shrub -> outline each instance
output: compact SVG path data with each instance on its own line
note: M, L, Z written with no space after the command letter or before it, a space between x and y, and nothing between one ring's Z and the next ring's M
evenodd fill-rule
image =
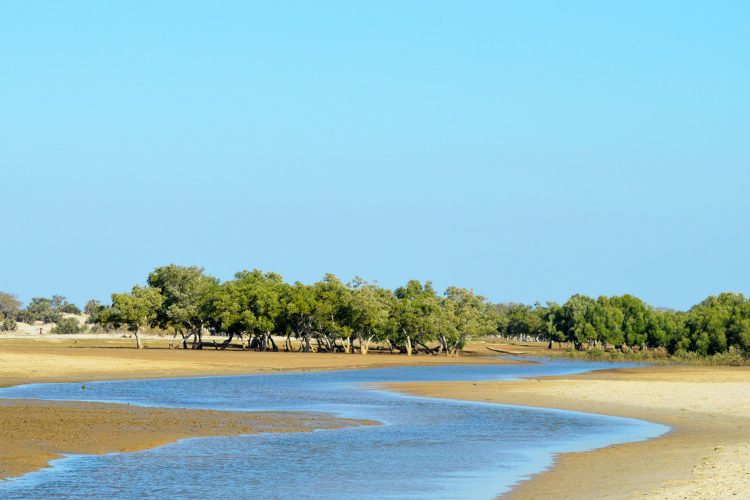
M55 327L52 328L51 333L58 334L74 334L83 332L85 329L78 321L77 319L68 317L69 318L62 318L57 321Z
M14 331L16 328L16 322L14 318L9 316L3 317L0 313L0 331Z

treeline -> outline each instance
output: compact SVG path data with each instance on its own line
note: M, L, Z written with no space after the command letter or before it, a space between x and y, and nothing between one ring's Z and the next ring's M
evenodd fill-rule
M470 338L497 333L497 315L494 308L483 298L464 288L450 287L440 296L428 282L411 281L393 291L358 278L346 284L330 273L314 284L287 283L277 273L264 273L258 270L238 272L232 280L224 282L205 274L201 268L170 265L155 269L148 277L146 286L135 286L130 292L113 294L111 306L96 306L92 318L93 322L104 327L126 327L135 333L137 347L142 348L141 333L145 327L156 327L173 332L184 348L200 349L208 345L219 348L238 347L243 349L316 351L366 354L372 345L385 346L388 350L409 355L418 352L456 354ZM223 334L227 337L219 344L205 335ZM284 339L280 347L274 337Z
M63 314L81 314L81 310L74 304L67 301L65 297L60 295L54 295L50 298L42 297L34 297L26 307L22 309L22 303L12 294L0 292L0 331L12 331L16 329L17 322L32 324L37 321L44 323L55 323L53 331L57 333L79 333L84 328L73 318L66 318Z
M549 342L551 348L553 342L568 342L577 350L595 347L606 349L614 348L624 351L651 349L662 349L672 354L693 352L702 355L713 355L737 349L746 355L750 352L750 301L741 294L723 293L708 298L686 311L655 309L632 295L593 298L582 295L574 295L562 305L550 302L545 305L537 304L533 306L518 304L497 305L498 332L507 338L544 340Z
M184 348L200 349L208 345L219 348L367 353L372 345L410 355L417 352L455 354L470 340L495 335L511 339L565 343L575 350L597 349L623 351L660 350L669 354L694 353L707 356L733 351L750 354L750 301L741 294L725 293L710 297L686 311L657 309L631 295L594 298L576 294L563 304L492 304L469 289L450 287L440 296L428 282L411 281L393 291L357 278L346 284L330 273L314 284L286 283L279 274L255 270L238 272L232 280L222 282L204 273L202 268L171 265L155 269L148 277L146 286L134 286L129 293L113 293L111 304L105 306L92 299L83 309L96 328L115 329L127 328L135 334L137 347L142 347L141 332L149 326L172 333ZM82 328L75 319L63 317L63 313L79 314L80 310L61 296L33 299L24 309L14 296L0 292L0 329L14 330L16 321L56 323L55 332L75 333ZM218 344L215 336L224 337Z

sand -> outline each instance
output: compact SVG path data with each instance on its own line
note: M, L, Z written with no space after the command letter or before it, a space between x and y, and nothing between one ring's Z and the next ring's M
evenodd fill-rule
M153 378L251 374L272 372L370 368L392 366L446 364L487 363L493 364L513 362L492 356L497 354L481 346L473 346L464 356L456 357L421 355L411 357L374 351L367 355L358 354L236 351L205 349L201 351L165 348L136 350L132 348L133 342L109 338L102 348L102 341L88 338L43 340L0 337L0 387L31 383ZM160 340L161 345L166 345L167 340Z
M300 432L360 425L374 425L375 422L335 418L328 415L311 413L274 413L268 412L250 413L137 407L126 405L66 402L0 400L0 478L7 478L45 467L49 461L66 454L101 454L115 452L131 452L159 446L184 438L278 432Z
M561 455L552 469L518 485L508 496L512 498L743 498L750 489L750 368L740 367L690 367L666 365L623 370L600 371L577 376L555 377L509 382L470 382L389 384L389 388L419 395L565 409L637 418L670 425L674 430L663 437L644 442L618 445L590 452ZM101 453L145 449L190 436L305 430L312 427L357 425L361 422L340 420L323 415L293 414L262 415L137 408L133 406L23 401L1 402L0 439L0 478L41 467L60 453ZM426 356L313 354L131 349L131 339L82 338L44 340L0 339L0 385L41 382L242 374L292 370L317 370L442 363L493 363L509 361L480 357L501 351L542 353L541 346L480 345L469 348L469 356L454 358ZM148 339L152 347L167 345L165 339ZM92 430L90 440L80 440Z
M372 422L339 419L328 415L283 413L275 414L241 413L145 408L123 405L7 400L0 399L0 480L43 467L51 460L65 453L101 454L117 451L135 451L162 445L182 438L267 432L289 432L367 424ZM359 368L421 364L470 363L502 363L508 361L478 356L495 354L481 347L470 349L471 356L448 358L444 356L405 356L385 354L344 354L222 351L208 350L133 349L131 339L85 335L30 338L8 335L0 337L0 386L47 382L82 382L96 380L136 379L217 375L234 375L275 372ZM151 338L146 341L153 347L166 346L168 339Z
M594 372L582 375L499 382L409 383L389 384L388 388L416 395L554 408L637 418L670 425L674 430L663 437L643 442L618 445L590 452L561 455L553 468L521 483L507 497L512 498L746 498L750 489L750 369L746 367L689 367L668 365Z

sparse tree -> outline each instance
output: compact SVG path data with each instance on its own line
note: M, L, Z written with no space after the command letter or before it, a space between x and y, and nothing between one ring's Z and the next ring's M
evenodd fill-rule
M142 349L143 345L140 335L143 328L153 324L156 320L164 299L157 288L135 286L130 293L112 294L112 307L108 312L108 320L114 323L127 326L135 335L137 349Z

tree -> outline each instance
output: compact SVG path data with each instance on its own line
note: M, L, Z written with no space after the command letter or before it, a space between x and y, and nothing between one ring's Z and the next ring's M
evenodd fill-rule
M609 302L621 310L623 315L622 328L626 343L630 346L637 346L642 347L646 345L648 338L648 329L650 321L651 311L649 307L641 300L631 295L627 294L620 297L612 297Z
M373 283L369 283L357 277L348 285L351 292L348 297L347 318L347 323L354 337L358 341L361 354L367 355L372 341L385 341L391 332L392 323L390 319L395 303L395 298L393 293L380 287Z
M468 339L487 335L496 330L496 318L484 298L475 294L472 290L456 287L449 287L446 292L437 316L437 336L441 349L449 356L455 356L459 350L463 348Z
M604 296L600 296L591 308L589 312L592 324L596 332L596 336L595 340L601 343L606 350L608 344L621 345L625 338L622 328L624 317L622 310L612 303L612 300Z
M313 323L314 327L314 334L317 340L319 350L335 352L334 351L346 350L346 345L350 345L351 329L348 321L351 290L344 285L335 275L328 273L323 279L315 283L311 287L315 303ZM337 342L340 338L345 347L339 347Z
M44 323L56 323L61 319L63 313L80 314L80 310L73 304L68 302L63 295L53 295L52 298L40 297L34 297L25 309L21 310L18 315L18 319L26 323L32 324L36 321L40 321Z
M704 355L724 352L733 346L746 352L750 347L750 306L747 299L741 294L723 293L717 296L711 296L695 306L688 311L685 325L691 342L684 341L680 343L680 347L690 349Z
M148 277L148 285L153 288L158 289L163 298L163 302L157 313L156 324L164 329L173 328L176 335L181 335L184 348L187 348L187 340L193 338L193 349L203 349L202 336L204 324L209 320L206 313L210 310L208 306L219 285L218 280L203 273L203 269L199 267L186 267L173 264L155 269Z
M258 270L237 272L234 280L224 283L216 290L207 307L211 309L208 316L213 319L216 327L229 334L229 339L222 345L223 349L230 344L234 336L239 336L243 347L257 348L264 351L270 348L278 350L271 334L276 328L281 309L281 296L284 285L282 277L274 273L263 273ZM253 338L246 345L244 335Z
M89 323L97 323L97 316L106 308L97 300L92 299L85 304L83 312L89 317L88 320Z
M135 335L137 349L142 349L143 345L140 336L141 330L155 322L164 300L159 290L155 288L135 286L130 293L112 294L112 306L109 312L109 321L122 325L126 325Z
M285 287L282 297L281 318L280 324L286 333L286 349L291 350L290 336L295 336L300 342L300 351L305 352L311 352L312 348L310 342L312 337L316 312L318 306L315 295L311 287L296 281L293 285Z
M567 302L562 306L561 325L561 329L565 332L566 340L572 342L577 350L583 349L583 342L592 341L596 338L596 329L591 322L593 317L593 310L596 305L596 301L589 297L579 294L575 294L569 298Z
M542 328L543 336L548 342L548 349L552 349L553 342L557 342L560 343L565 340L564 332L561 329L561 325L563 314L562 306L554 302L547 302L545 307L538 307L537 309L539 317L543 324Z
M410 356L414 351L414 345L422 346L427 352L433 352L425 343L432 340L435 325L436 315L441 304L429 280L423 285L417 280L411 280L404 286L396 289L395 294L397 301L392 312L392 317L395 323L395 330L392 336L392 343L400 350Z
M677 311L669 310L653 310L649 320L647 341L650 346L666 348L673 352L677 343L684 334L684 314Z
M32 324L36 321L40 321L44 323L53 323L57 321L61 318L61 314L55 309L55 302L51 299L43 297L34 297L28 305L19 314L19 319L23 322Z
M69 314L80 315L81 311L75 304L71 303L66 303L61 306L57 309L62 313L66 313Z
M0 292L0 330L9 331L15 330L16 326L16 318L18 315L21 308L21 303L16 296L5 292Z
M537 338L543 336L546 332L541 315L533 307L523 304L507 304L504 311L505 327L503 333L506 337L523 340L528 340Z

